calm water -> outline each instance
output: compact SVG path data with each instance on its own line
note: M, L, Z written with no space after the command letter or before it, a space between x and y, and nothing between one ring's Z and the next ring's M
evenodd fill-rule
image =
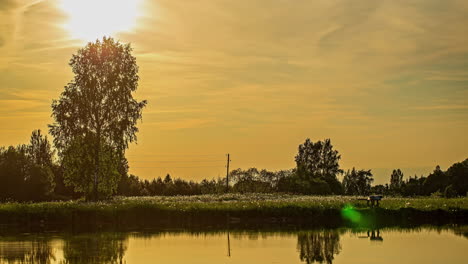
M70 235L72 234L24 234L12 236L0 236L0 263L201 263L205 264L218 263L371 263L468 263L468 227L452 229L438 229L430 228L408 229L354 230L347 229L282 232L211 232L207 233L179 232L137 233L99 233Z

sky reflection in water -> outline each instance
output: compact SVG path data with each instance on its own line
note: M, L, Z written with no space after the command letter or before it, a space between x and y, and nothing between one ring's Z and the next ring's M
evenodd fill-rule
M339 229L290 232L199 232L118 233L68 234L48 234L32 235L28 234L0 237L0 263L147 263L397 263L465 263L468 245L468 226L448 229L425 228L419 229L403 229L361 230Z

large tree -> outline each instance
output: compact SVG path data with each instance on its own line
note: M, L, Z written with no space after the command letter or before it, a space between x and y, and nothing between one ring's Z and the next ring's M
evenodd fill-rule
M297 174L300 180L305 184L309 184L312 189L316 186L322 186L326 187L328 185L329 190L315 190L311 193L318 193L323 194L330 193L339 194L342 192L341 185L337 178L338 174L343 172L339 166L339 161L341 157L336 149L335 151L332 145L330 139L326 139L323 141L312 142L308 137L303 144L299 145L298 152L295 158L297 166Z
M459 196L460 195L466 196L468 192L468 159L465 159L464 161L453 164L447 171L447 175L450 183Z
M445 189L449 184L449 179L445 173L441 170L440 166L437 165L435 169L426 179L423 186L425 194L430 195L438 192L443 193Z
M118 180L105 179L117 174L112 172L119 171L119 166L108 160L122 160L129 143L136 141L137 121L142 118L142 110L148 102L135 100L132 93L137 90L139 76L135 57L131 53L132 49L129 44L123 44L111 38L104 37L101 41L91 42L74 54L69 63L74 74L74 79L64 87L65 89L58 100L54 100L52 104L54 123L50 125L50 132L54 137L54 142L62 158L67 154L71 155L64 177L68 178L68 182L85 193L89 198L91 194L89 188L92 184L92 192L97 200L99 190L116 189ZM78 173L87 180L83 181L77 181ZM84 166L91 166L93 170L84 170ZM104 185L112 182L112 187ZM102 163L106 166L103 170Z

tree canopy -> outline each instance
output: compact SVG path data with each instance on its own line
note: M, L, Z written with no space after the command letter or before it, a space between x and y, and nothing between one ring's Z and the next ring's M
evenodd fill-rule
M342 188L340 183L337 178L338 174L344 172L340 169L339 162L341 158L337 150L334 150L330 139L326 139L323 141L312 142L308 137L303 144L299 145L298 152L295 158L297 166L297 172L298 181L302 182L298 184L304 186L308 185L310 186L305 188L310 190L303 190L307 193L325 194L330 193L338 194L342 193Z
M394 190L398 190L402 187L403 183L403 176L404 176L401 170L400 169L396 169L395 171L394 169L390 177L390 189Z
M67 167L64 177L68 179L67 182L83 192L89 197L91 194L90 185L94 193L94 198L98 199L98 190L105 190L105 196L117 188L117 179L109 181L108 177L118 177L118 166L113 166L111 160L121 160L129 144L137 140L137 121L142 118L142 110L148 102L144 101L137 101L131 94L137 90L139 77L136 59L131 53L132 49L129 44L123 44L111 38L104 37L101 41L91 42L74 54L69 63L74 74L74 79L66 85L58 100L54 100L52 104L54 123L49 126L50 132L54 137L54 143L57 148ZM75 165L79 169L85 181L77 181L77 175L72 172ZM92 170L81 170L86 166L91 166ZM87 157L81 156L77 159L77 155L88 155ZM69 155L72 157L67 159L65 155Z
M365 195L369 194L371 188L371 184L373 181L373 176L370 170L356 170L354 167L352 170L347 172L344 177L343 181L343 185L345 194L352 195Z
M53 160L53 152L47 137L42 135L40 130L36 130L32 132L30 145L11 146L5 149L0 147L0 200L6 200L10 199L19 200L45 200L54 190L55 184L54 180L52 158Z

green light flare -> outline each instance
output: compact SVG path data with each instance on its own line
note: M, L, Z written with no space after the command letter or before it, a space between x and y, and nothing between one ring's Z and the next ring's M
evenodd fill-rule
M361 213L356 210L350 205L346 205L341 211L341 214L343 218L348 220L352 222L353 223L358 224L360 223L362 218Z

